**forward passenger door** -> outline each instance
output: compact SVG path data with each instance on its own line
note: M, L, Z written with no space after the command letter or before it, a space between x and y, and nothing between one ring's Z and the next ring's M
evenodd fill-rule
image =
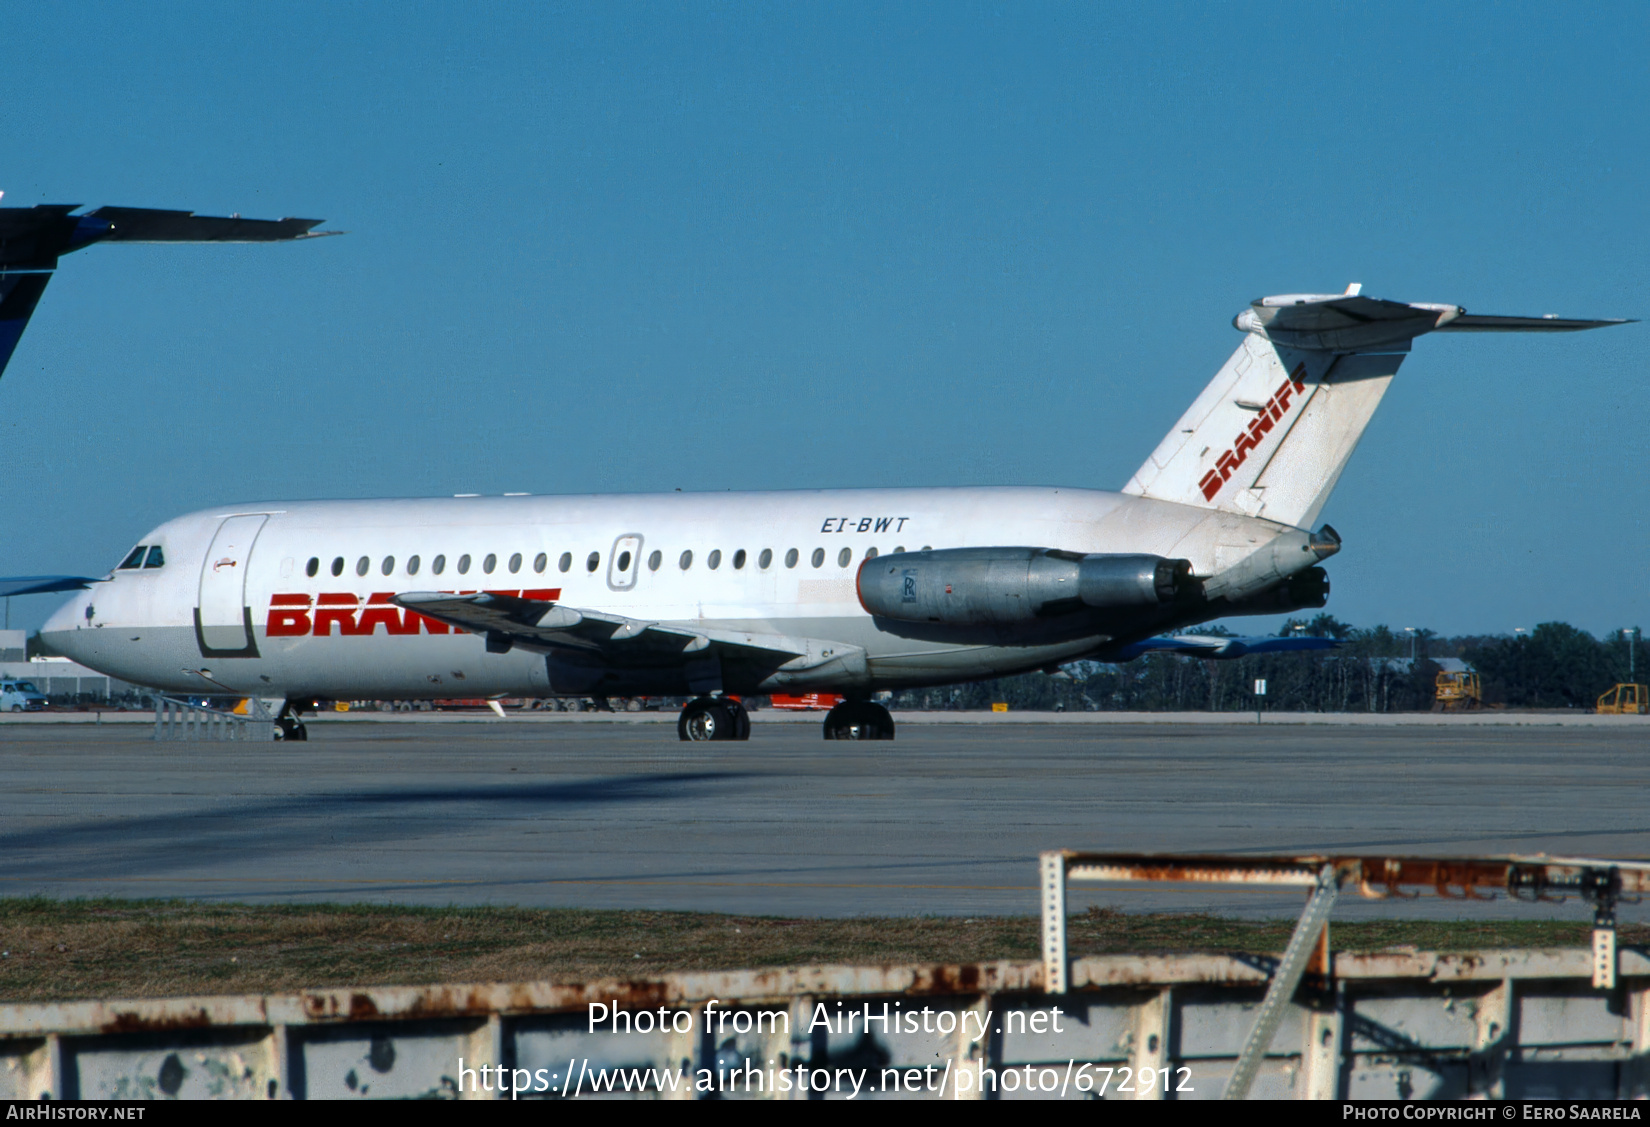
M253 631L252 613L245 600L247 576L254 544L268 517L264 514L229 516L222 522L203 561L195 619L198 646L204 658L259 657Z

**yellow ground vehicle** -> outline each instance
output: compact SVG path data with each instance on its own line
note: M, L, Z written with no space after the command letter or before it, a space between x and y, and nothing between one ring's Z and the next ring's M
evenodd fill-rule
M1469 710L1482 707L1482 698L1479 674L1471 671L1452 672L1442 671L1436 675L1434 711L1448 711Z
M1643 714L1650 711L1650 688L1642 684L1619 683L1597 699L1596 712L1600 714Z

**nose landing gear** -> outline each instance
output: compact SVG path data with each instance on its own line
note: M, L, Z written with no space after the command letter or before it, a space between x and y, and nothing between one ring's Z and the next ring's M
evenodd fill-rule
M678 737L684 741L722 740L749 740L750 724L748 713L740 701L729 697L701 697L691 702L682 710L678 722Z
M285 701L275 719L276 738L284 742L294 742L307 741L307 729L299 717L298 710L292 701Z
M842 701L828 712L823 724L823 734L825 740L894 740L895 726L890 713L881 705L868 701Z

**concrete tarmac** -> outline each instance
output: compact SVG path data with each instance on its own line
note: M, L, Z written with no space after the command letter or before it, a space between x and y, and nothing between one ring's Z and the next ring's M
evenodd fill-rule
M1226 725L905 725L895 743L825 743L814 724L765 722L758 712L750 743L683 744L658 724L312 724L310 742L296 744L156 743L136 726L7 725L0 735L0 895L179 897L216 900L671 908L783 915L1036 913L1036 854L1045 848L1294 854L1330 851L1458 855L1541 852L1602 857L1650 857L1650 745L1638 727L1262 727ZM1295 915L1302 900L1294 894L1115 886L1074 889L1074 905L1097 901L1131 910L1208 910L1248 916ZM1335 916L1591 918L1583 905L1464 904L1436 899L1370 904L1350 895ZM1624 907L1623 919L1646 919L1646 908Z

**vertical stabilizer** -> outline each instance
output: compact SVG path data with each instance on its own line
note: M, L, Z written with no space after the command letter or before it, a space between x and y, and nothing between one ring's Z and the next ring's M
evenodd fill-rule
M1316 521L1415 337L1431 331L1572 331L1623 322L1467 315L1459 306L1399 303L1362 297L1353 286L1343 295L1287 295L1257 300L1233 321L1246 335L1240 346L1126 485L1126 493L1258 517L1307 528Z
M17 346L24 331L51 276L44 272L0 273L0 373L4 370Z

